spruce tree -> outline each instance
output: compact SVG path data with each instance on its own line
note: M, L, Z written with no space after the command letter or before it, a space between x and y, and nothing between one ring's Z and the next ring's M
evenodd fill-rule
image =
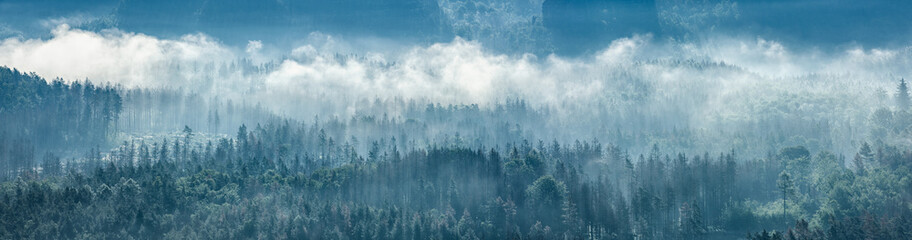
M900 83L898 86L896 96L895 95L896 100L897 110L906 110L909 108L910 104L910 98L907 86L904 80L905 79L901 79Z

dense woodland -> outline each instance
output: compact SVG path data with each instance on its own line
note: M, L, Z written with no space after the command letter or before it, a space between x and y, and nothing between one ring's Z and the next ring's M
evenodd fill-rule
M50 82L33 74L26 74L10 68L0 67L0 123L0 160L3 170L2 177L8 179L17 175L15 171L36 167L35 162L37 158L35 152L36 147L50 151L65 151L69 149L84 149L105 143L117 131L112 123L118 120L123 107L122 97L113 86L96 86L89 82L75 82L67 85L60 78Z
M518 99L487 107L475 105L447 105L407 100L368 101L351 119L325 115L303 120L278 115L258 105L172 89L126 89L116 86L96 86L88 82L51 81L9 68L0 68L0 119L4 123L0 137L0 161L3 173L0 185L0 239L199 239L738 239L911 239L912 231L912 153L907 141L911 128L907 83L901 79L891 103L870 111L870 136L855 149L826 149L834 144L813 147L766 145L744 147L734 144L723 151L700 150L710 138L700 138L695 130L671 128L642 133L627 129L600 129L608 137L577 139L561 134L548 109L538 109ZM818 129L795 133L822 142L838 142ZM783 135L795 129L778 128L768 135ZM648 116L624 116L628 122ZM752 143L775 140L758 137ZM641 128L656 128L645 122Z

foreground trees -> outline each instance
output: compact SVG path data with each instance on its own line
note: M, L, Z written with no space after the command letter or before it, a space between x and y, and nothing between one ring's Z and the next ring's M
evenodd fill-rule
M395 144L378 142L363 156L342 144L320 150L321 129L312 135L306 134L308 126L293 127L273 123L250 130L243 126L235 138L202 145L192 144L193 131L151 144L142 142L126 143L100 162L74 162L58 170L55 155L44 155L46 168L37 176L23 176L0 186L0 236L7 238L248 238L454 239L459 238L683 239L738 238L751 231L754 239L816 239L866 236L909 237L910 193L909 170L912 153L887 146L868 146L882 152L865 161L864 175L838 164L838 158L825 152L812 155L799 147L786 149L768 159L738 160L734 152L717 155L666 155L657 146L647 155L632 158L616 147L596 143L560 144L539 148L526 143L499 148L427 147L401 153ZM302 155L275 154L307 141L317 145L298 147L320 151ZM275 137L279 128L302 133L315 139ZM321 162L321 156L332 156L332 162ZM796 173L809 173L806 177L793 177Z

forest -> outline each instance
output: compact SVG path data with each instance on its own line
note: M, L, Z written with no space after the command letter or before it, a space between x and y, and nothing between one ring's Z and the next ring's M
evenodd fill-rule
M909 96L905 80L898 81L892 103L870 112L873 141L865 141L849 156L798 145L769 149L762 156L750 155L761 150L732 147L723 151L674 151L666 148L705 140L683 129L659 135L639 136L609 129L606 143L596 139L542 139L561 129L552 125L553 112L535 107L517 98L488 108L475 105L450 105L400 100L374 101L349 119L319 116L307 121L278 115L260 106L196 94L178 89L129 89L115 85L96 86L89 82L47 81L36 74L3 67L0 71L0 119L5 123L0 140L0 159L3 169L0 197L0 239L561 239L907 239L912 237L912 151L899 140L909 135ZM657 139L677 139L677 143L647 145L643 151L631 149Z
M809 240L912 239L912 99L906 78L912 77L912 1L725 0L0 0L0 239L374 239Z

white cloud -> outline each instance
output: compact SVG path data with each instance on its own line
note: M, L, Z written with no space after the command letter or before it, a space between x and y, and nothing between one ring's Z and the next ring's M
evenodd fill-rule
M18 68L24 71L34 71L47 78L61 77L69 81L87 79L97 82L121 84L128 87L149 86L153 87L172 86L197 86L200 73L190 73L186 71L177 72L174 67L180 65L185 67L203 65L210 63L228 61L236 57L233 53L212 39L202 34L187 35L175 40L164 40L142 34L128 33L116 30L108 30L98 33L72 29L67 25L60 25L52 31L51 39L32 39L22 40L15 38L5 39L0 46L0 64Z
M0 64L35 72L47 78L62 77L67 80L89 79L132 87L179 87L226 96L244 97L265 103L283 112L299 112L303 115L338 107L340 114L351 113L360 99L389 98L420 99L444 103L486 104L500 102L508 98L523 98L536 105L557 106L599 104L607 106L619 106L633 102L671 111L673 106L686 107L705 116L737 116L752 111L751 102L760 99L774 100L778 93L825 94L844 97L863 97L874 88L891 88L893 77L908 75L911 55L909 49L865 49L858 47L827 54L814 50L798 52L772 40L717 38L704 45L657 43L648 35L613 40L609 47L589 56L573 57L496 54L477 43L457 38L451 42L412 47L406 51L380 53L368 51L356 56L343 54L352 50L351 45L330 35L315 32L287 54L263 54L264 42L250 41L243 52L234 50L203 34L190 34L177 39L162 39L146 35L107 29L99 33L73 29L61 24L50 39L5 39L0 46ZM253 59L256 64L277 60L277 66L264 73L251 73L222 67L241 57ZM809 76L824 76L822 81L809 81ZM287 55L288 60L268 56Z
M261 41L257 40L251 40L250 42L249 40L246 48L246 52L251 55L257 54L263 47L263 45Z

